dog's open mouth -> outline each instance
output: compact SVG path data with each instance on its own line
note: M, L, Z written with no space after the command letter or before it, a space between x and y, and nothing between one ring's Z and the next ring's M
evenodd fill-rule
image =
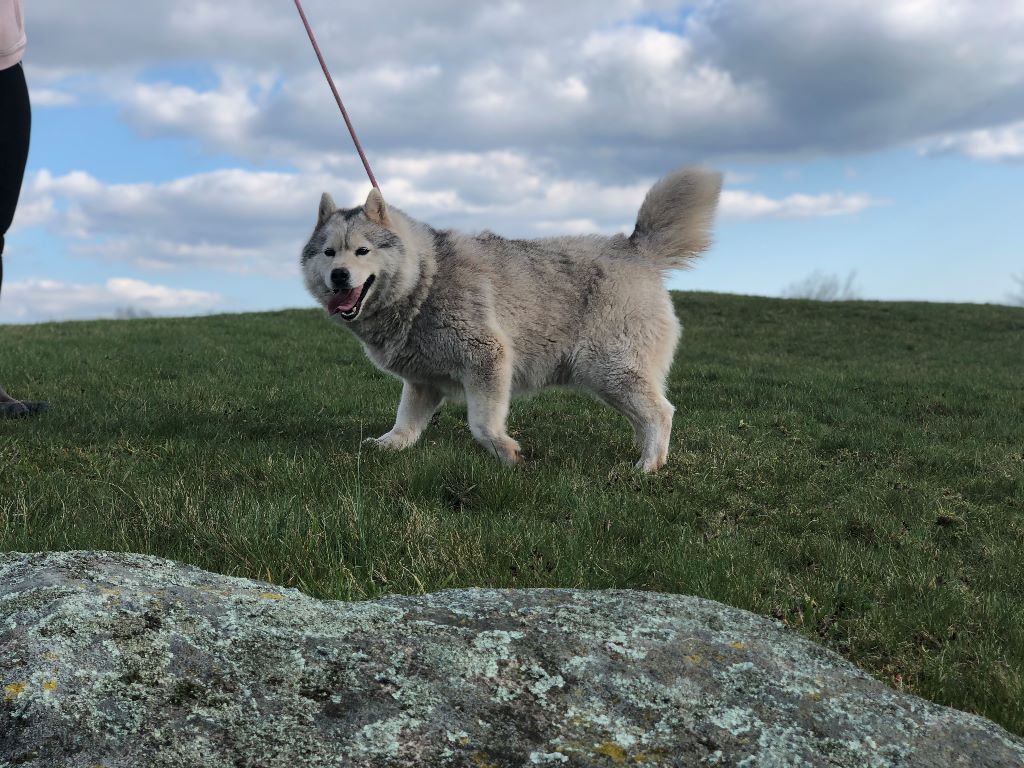
M363 300L376 277L372 274L362 285L349 289L335 291L333 295L328 302L327 309L329 315L339 315L346 320L353 320L361 310Z

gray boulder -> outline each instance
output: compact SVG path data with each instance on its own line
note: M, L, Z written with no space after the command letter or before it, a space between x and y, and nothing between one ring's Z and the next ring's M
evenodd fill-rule
M292 589L210 573L163 559L129 554L75 552L0 555L0 766L273 768L279 766L734 766L1024 766L1024 742L986 720L895 692L837 656L766 619L707 600L655 593L469 589L356 603L314 600Z

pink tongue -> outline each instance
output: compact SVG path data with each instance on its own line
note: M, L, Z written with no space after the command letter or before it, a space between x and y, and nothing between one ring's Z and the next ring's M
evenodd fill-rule
M328 303L327 307L329 314L335 314L341 312L347 312L356 306L360 297L362 286L339 292L333 295Z

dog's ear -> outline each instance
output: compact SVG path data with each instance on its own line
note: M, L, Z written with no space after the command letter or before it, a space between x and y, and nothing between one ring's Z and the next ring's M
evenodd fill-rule
M329 193L323 192L320 202L318 214L317 227L322 226L327 220L337 209L333 199Z
M391 228L391 223L388 214L387 206L379 190L380 189L374 188L370 192L364 205L364 211L367 217L372 221L386 228Z

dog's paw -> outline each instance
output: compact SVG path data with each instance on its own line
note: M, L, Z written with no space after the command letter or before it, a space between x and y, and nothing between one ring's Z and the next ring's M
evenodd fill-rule
M665 465L666 460L660 457L646 459L642 458L634 464L634 468L645 474L650 474L656 472Z
M509 466L521 465L524 461L521 451L521 446L517 441L507 436L501 443L495 446L495 452L499 459Z
M21 418L30 415L29 408L24 404L18 401L12 400L0 403L0 418Z
M395 451L404 449L412 445L415 441L415 437L404 433L399 433L392 430L387 433L377 438L368 438L363 441L363 444L372 446L376 448Z

